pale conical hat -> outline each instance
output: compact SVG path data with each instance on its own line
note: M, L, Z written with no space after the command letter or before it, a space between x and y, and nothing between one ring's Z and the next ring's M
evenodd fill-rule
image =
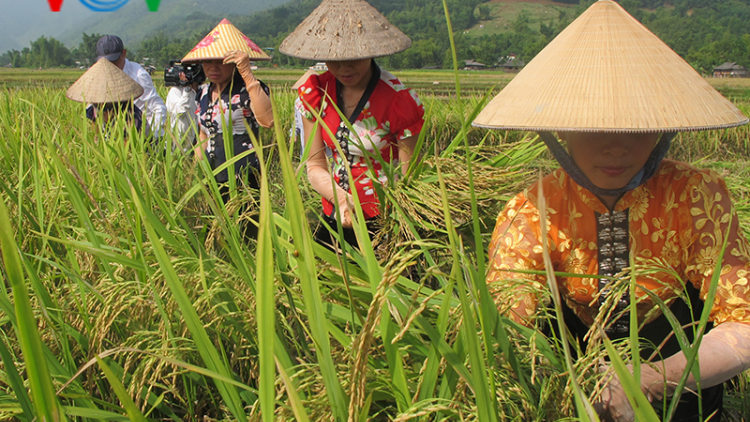
M311 75L316 74L318 73L311 69L309 69L291 86L292 90L298 90L300 86L301 86L308 80Z
M364 0L325 0L283 41L278 50L282 53L297 58L321 61L338 61L364 59L390 55L407 49L411 44L409 37L395 27L381 14Z
M226 53L230 51L237 50L246 52L252 61L272 60L264 51L232 24L227 19L223 19L218 25L203 38L181 61L186 62L204 60L223 59Z
M127 101L140 97L143 93L143 87L106 58L101 58L92 66L67 90L66 95L71 100L96 104L111 103Z
M748 119L729 101L720 94L686 62L615 2L610 0L598 0L551 42L486 106L473 122L474 126L502 129L544 131L653 132L690 131L733 127L747 123Z

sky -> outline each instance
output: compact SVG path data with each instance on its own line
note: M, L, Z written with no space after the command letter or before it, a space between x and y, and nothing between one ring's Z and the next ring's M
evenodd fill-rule
M111 33L121 36L127 47L129 42L137 42L144 34L129 26L135 18L144 27L158 29L160 20L184 16L196 11L207 13L247 14L276 5L283 4L290 0L199 0L192 1L161 0L157 14L152 16L147 7L147 0L63 0L59 12L52 12L48 1L61 1L61 0L0 0L0 55L11 49L20 50L30 46L30 42L37 40L40 36L53 37L71 49L79 45L83 32L104 34ZM120 3L124 6L117 11L107 12L94 12L85 5L94 2L105 4Z

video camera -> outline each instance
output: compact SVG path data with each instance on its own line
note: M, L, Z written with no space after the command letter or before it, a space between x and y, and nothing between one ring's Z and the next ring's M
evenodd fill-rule
M164 69L164 78L165 86L186 86L195 83L201 84L205 81L206 77L201 64L199 63L188 63L184 64L177 60L171 60L169 66ZM180 73L184 73L186 80L180 80Z

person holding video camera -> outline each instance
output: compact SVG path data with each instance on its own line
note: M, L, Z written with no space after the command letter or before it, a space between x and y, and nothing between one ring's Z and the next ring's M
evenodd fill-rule
M166 68L164 74L165 86L171 87L166 98L166 105L170 126L177 139L174 144L182 146L183 152L192 153L192 148L197 144L199 125L197 114L198 104L196 100L198 87L205 81L205 74L200 63L191 63L183 64L179 61L170 61L170 66Z
M161 138L164 133L164 122L166 115L166 108L164 102L157 92L153 84L151 77L147 71L137 63L132 62L127 59L127 51L124 47L122 39L114 35L105 35L98 40L96 50L98 59L105 58L111 62L135 81L144 88L143 94L134 101L134 105L145 114L146 132L155 140Z

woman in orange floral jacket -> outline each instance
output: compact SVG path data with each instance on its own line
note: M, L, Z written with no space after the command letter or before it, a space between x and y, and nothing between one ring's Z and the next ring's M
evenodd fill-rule
M676 132L732 127L749 121L670 49L612 0L598 0L533 60L476 118L475 126L537 131L562 167L510 201L497 220L489 250L490 264L487 280L493 292L509 300L497 304L506 315L522 323L532 324L545 295L546 277L529 275L517 270L544 270L544 232L553 270L574 275L556 277L567 328L585 350L589 334L598 335L600 326L612 340L629 336L630 276L635 275L637 285L635 293L642 357L649 362L641 367L641 388L661 416L668 407L660 404L671 396L687 364L667 318L646 290L661 298L684 327L690 342L704 306L710 306L711 331L703 337L699 352L700 388L690 375L687 391L683 392L673 420L702 420L713 414L717 421L722 407L722 383L750 367L750 249L742 232L725 183L714 173L664 158ZM594 405L605 420L634 420L632 407L615 376ZM705 303L716 267L721 264L715 300L710 304ZM567 150L557 141L553 132L567 145ZM542 209L546 212L546 224L542 227Z

